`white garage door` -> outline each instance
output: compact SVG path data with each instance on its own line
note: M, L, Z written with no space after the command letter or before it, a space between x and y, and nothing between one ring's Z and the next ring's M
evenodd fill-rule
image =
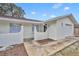
M64 29L64 35L67 36L71 36L73 32L73 28L71 24L65 24Z

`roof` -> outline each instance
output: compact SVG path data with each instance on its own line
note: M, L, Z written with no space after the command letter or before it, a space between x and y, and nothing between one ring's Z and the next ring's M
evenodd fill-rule
M26 24L26 23L30 24L28 23L33 24L42 24L43 22L39 20L30 19L24 18L19 18L8 16L0 16L0 21L3 21L13 23Z
M41 22L43 21L32 19L24 18L20 18L9 16L0 16L0 17L7 18L15 19L22 20L34 21L37 22Z
M67 15L60 16L50 19L47 20L43 22L43 21L32 19L22 18L18 18L10 16L0 16L0 20L3 20L12 22L23 23L35 23L39 24L37 23L41 24L42 22L42 24L47 22L56 21L63 18L67 17L71 19L74 24L78 24L76 20L72 14L65 14ZM6 19L5 20L5 18L6 18Z
M56 20L62 19L66 17L69 17L75 25L76 23L77 25L77 22L73 15L71 14L65 14L67 15L60 16L53 18L49 19L46 21L45 22L58 21Z

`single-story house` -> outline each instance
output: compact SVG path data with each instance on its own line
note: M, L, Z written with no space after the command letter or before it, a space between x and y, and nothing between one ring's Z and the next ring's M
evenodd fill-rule
M17 44L21 43L25 40L24 39L28 40L26 39L40 40L49 38L55 40L63 39L69 36L75 36L74 33L74 25L77 24L78 24L73 15L72 14L68 14L68 15L61 16L54 18L44 21L40 21L31 19L21 18L16 18L8 16L0 16L0 46L3 46Z

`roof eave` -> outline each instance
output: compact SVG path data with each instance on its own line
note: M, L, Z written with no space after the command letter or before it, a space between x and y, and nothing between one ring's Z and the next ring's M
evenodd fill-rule
M19 19L7 18L0 17L0 20L3 21L14 23L18 23L23 24L27 23L36 24L42 24L43 22L32 21L28 20L21 20L23 19L19 20Z

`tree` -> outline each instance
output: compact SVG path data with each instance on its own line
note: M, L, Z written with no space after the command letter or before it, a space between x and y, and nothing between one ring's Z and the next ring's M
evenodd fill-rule
M19 18L23 18L25 14L24 10L20 7L19 7L13 3L0 3L0 15L3 16L10 16Z

